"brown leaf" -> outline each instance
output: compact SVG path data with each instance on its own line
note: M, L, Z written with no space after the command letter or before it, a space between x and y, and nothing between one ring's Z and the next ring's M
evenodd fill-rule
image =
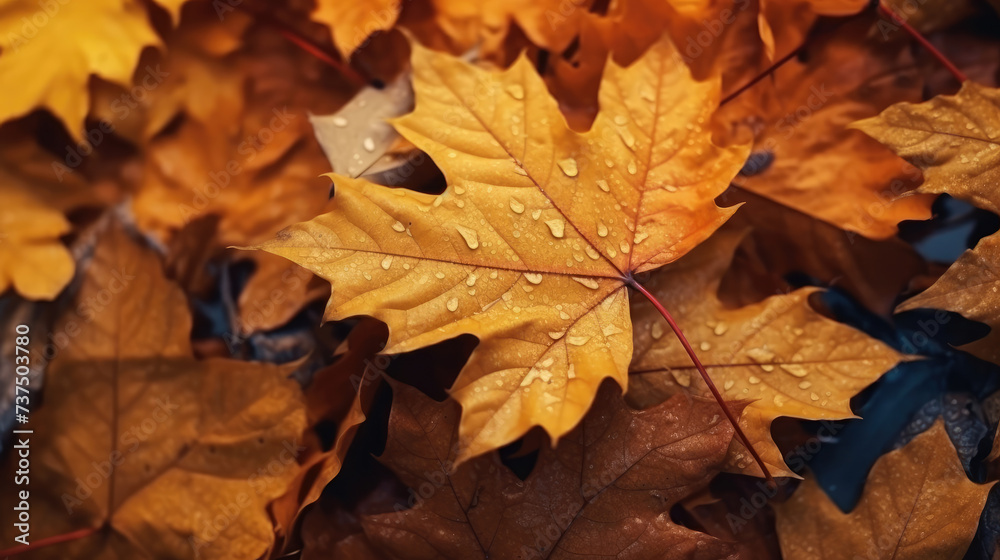
M606 384L589 414L579 427L561 439L557 448L541 450L532 473L523 482L492 456L481 456L451 471L461 453L455 436L459 410L453 400L438 404L405 385L394 385L394 403L390 419L389 438L381 459L412 489L417 503L411 509L363 518L364 529L372 543L400 559L449 558L576 558L659 559L669 549L672 558L722 559L732 553L732 546L707 535L673 524L667 512L679 499L704 487L721 466L734 431L714 402L680 396L644 412L629 410L614 387Z
M969 481L942 424L939 420L932 428L902 448L882 456L873 467L858 505L848 514L841 512L812 478L808 478L787 503L777 505L777 528L785 560L852 560L859 558L906 560L957 560L963 557L977 529L977 522L993 483L981 485Z
M785 279L789 273L800 273L847 292L869 309L886 316L890 314L899 296L918 275L927 272L928 265L911 246L897 238L874 240L844 230L740 188L732 187L719 200L725 204L743 203L739 212L725 226L734 230L750 229L721 285L720 294L726 304L746 305L781 291L790 291Z
M281 492L299 469L294 459L305 420L299 387L288 379L289 367L220 359L199 361L192 358L189 339L191 319L183 292L164 278L157 254L132 239L121 227L114 225L101 236L73 307L54 330L67 341L48 369L44 404L32 414L31 456L33 541L81 529L97 528L93 536L40 549L33 558L161 558L256 559L274 538L272 526L264 507ZM8 543L12 525L3 527ZM7 464L12 474L16 462Z
M889 108L877 117L858 122L856 126L884 143L910 162L924 170L925 181L919 191L930 193L947 193L995 213L1000 213L1000 198L996 186L1000 178L1000 90L985 87L967 81L955 96L939 96L920 104L900 103ZM968 318L986 323L992 329L987 336L962 348L979 357L1000 363L1000 280L995 270L1000 260L1000 235L995 234L980 240L974 250L964 253L933 286L899 306L898 311L920 308L939 308L958 312Z
M774 72L773 80L762 81L742 95L745 103L724 107L716 121L728 123L723 136L744 139L748 132L754 139L754 152L767 162L734 181L748 190L825 221L837 227L877 240L893 236L900 221L927 219L932 198L908 193L917 186L919 172L867 137L847 128L853 121L874 115L897 100L919 100L921 83L912 60L900 42L885 44L873 38L861 42L856 38L868 32L870 23L858 20L837 28L806 53L809 62L789 61Z

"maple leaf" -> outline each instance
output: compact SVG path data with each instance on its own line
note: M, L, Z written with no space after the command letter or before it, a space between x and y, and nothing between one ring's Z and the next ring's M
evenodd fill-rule
M962 558L976 531L977 522L993 483L979 485L968 479L940 419L926 432L919 435L908 444L879 458L872 469L858 505L848 514L843 513L826 495L812 478L808 478L787 503L776 505L777 525L783 557L789 560L822 558L828 560L867 558L907 560Z
M386 353L404 352L466 333L477 335L481 342L451 390L464 409L461 431L464 459L511 442L539 424L556 440L577 424L587 410L602 379L611 377L624 387L632 344L627 291L632 275L675 260L711 234L736 208L719 209L712 200L724 189L747 155L745 147L717 148L705 127L720 95L717 81L694 82L666 39L628 69L609 64L601 92L602 110L590 131L581 134L568 129L558 107L523 56L508 70L492 74L456 59L413 46L416 111L393 122L404 137L429 154L444 172L449 187L439 196L383 187L360 180L335 177L336 192L330 213L291 227L258 248L290 259L334 284L325 319L332 320L363 314L383 320L391 331Z
M391 29L399 16L401 0L368 0L361 2L346 2L339 0L318 0L312 14L312 18L330 27L334 44L345 60L350 58L354 51L363 45L372 34Z
M606 384L583 423L564 438L556 449L541 449L531 474L523 482L493 455L476 458L451 471L461 453L455 436L458 407L453 400L437 403L410 387L393 384L394 398L385 450L380 459L422 498L410 509L362 518L363 530L374 545L401 559L538 558L578 558L659 559L669 549L671 558L725 559L733 550L732 545L673 523L667 511L682 497L706 487L723 462L734 431L713 401L679 396L653 409L638 412L625 406L617 389Z
M0 294L12 286L20 295L29 299L53 300L72 279L75 267L73 257L58 238L69 232L71 227L63 212L48 203L48 199L40 196L34 191L32 182L26 179L8 162L0 160Z
M67 341L49 365L43 406L32 413L31 428L45 437L31 439L32 515L46 521L33 526L32 542L88 527L95 531L92 536L40 549L33 558L195 558L256 559L274 538L265 507L298 472L294 453L306 421L298 385L287 378L290 367L219 359L200 361L192 358L189 338L191 321L183 291L165 279L156 253L132 240L120 226L112 225L100 238L73 306L53 332ZM17 468L14 455L8 465L11 473ZM218 515L229 520L223 524L212 523ZM12 541L10 524L2 529Z
M719 200L724 204L744 203L743 207L726 225L735 229L750 228L750 232L734 258L733 265L722 281L719 293L728 306L745 305L782 291L789 291L788 274L805 274L820 283L840 288L850 294L869 309L885 316L890 315L897 302L898 296L918 274L926 272L928 265L910 245L897 238L873 240L847 232L827 223L733 185Z
M855 38L868 32L871 24L861 20L845 25L818 47L808 51L808 63L790 60L774 72L774 83L762 82L743 94L743 103L723 108L716 120L724 123L722 134L729 138L743 138L748 130L754 138L757 166L736 181L740 186L846 230L877 240L895 235L899 221L929 219L932 197L909 193L916 186L914 170L882 146L847 126L859 119L872 116L898 100L920 100L921 81L904 43L886 44L875 38L860 42Z
M925 179L918 191L930 193L947 193L995 213L1000 213L1000 200L996 186L1000 180L1000 91L967 81L957 95L939 96L920 104L901 103L888 108L877 117L858 122L856 126L886 145L908 161L923 170ZM974 249L963 254L933 286L899 306L898 311L927 307L951 310L991 326L988 336L961 348L981 358L1000 364L1000 279L994 271L1000 262L1000 235L995 234L980 240Z
M220 19L211 3L195 3L185 10L183 23L167 36L165 53L146 58L150 63L137 68L132 82L124 85L95 79L92 89L90 115L114 126L115 134L141 145L156 135L181 114L203 123L225 128L237 123L245 108L243 89L248 78L246 65L238 56L243 34L252 20L245 14L236 11Z
M715 294L743 233L724 229L679 261L653 273L643 284L667 307L674 310L676 319L695 348L699 348L705 367L726 400L751 400L740 419L741 427L770 470L788 476L796 476L785 467L781 452L770 438L771 421L780 416L813 419L840 419L853 417L849 400L901 360L898 353L863 333L822 316L809 306L809 296L818 292L816 288L805 288L736 309L726 309ZM686 388L708 394L682 346L665 333L657 311L647 300L636 300L632 305L635 344L628 398L633 405L648 406ZM749 456L741 449L734 449L734 459L729 469L742 472L756 472Z
M0 5L0 88L7 92L0 114L0 122L24 115L39 107L47 108L64 122L70 134L77 140L83 139L84 120L89 106L87 85L91 74L126 87L130 85L132 74L143 48L162 44L154 31L145 4L136 0L96 0L88 3L60 0L44 3L25 3L18 0L3 0ZM164 3L175 14L183 0L170 0Z
M254 273L249 279L240 293L238 301L240 332L245 335L255 332L268 331L284 325L303 309L310 302L328 298L329 285L316 278L308 271L286 260L264 253L256 253L250 256L255 265Z
M848 16L858 13L869 5L868 0L760 0L760 12L758 16L758 28L768 59L774 59L777 51L774 29L780 29L781 41L791 49L802 44L808 31L820 16Z

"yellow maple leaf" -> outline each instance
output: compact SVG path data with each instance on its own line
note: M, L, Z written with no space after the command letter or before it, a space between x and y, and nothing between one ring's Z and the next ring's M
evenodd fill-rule
M74 259L59 238L71 231L71 225L64 215L66 211L91 203L97 203L100 197L98 188L85 183L80 176L32 141L24 141L29 132L23 127L12 124L4 127L4 139L0 141L0 294L12 286L24 298L49 300L56 297L72 278L75 267Z
M121 86L128 86L142 50L148 46L159 46L161 41L153 29L146 6L137 0L98 0L83 2L68 0L45 0L35 3L16 0L0 0L0 87L5 93L0 115L0 122L24 115L37 108L47 108L63 121L72 136L79 141L83 138L84 122L89 105L88 82L93 74ZM182 1L170 0L164 4L175 17Z
M866 558L890 558L899 560L958 559L963 557L976 532L977 523L993 484L975 484L968 479L942 421L938 420L928 431L919 435L906 445L879 458L872 469L858 505L846 515L825 494L813 478L808 478L787 503L776 505L777 527L783 558L790 560L810 560L820 557L831 560Z
M373 0L358 2L347 2L340 0L318 0L312 14L312 18L330 27L334 43L341 55L346 59L357 49L374 33L391 29L399 16L401 0Z
M901 103L888 108L878 116L858 122L855 126L872 136L923 171L925 180L918 190L929 193L947 193L995 213L1000 213L1000 191L996 188L1000 178L1000 91L967 81L955 96L939 96L920 104ZM901 304L898 311L920 308L939 308L959 312L968 318L987 323L992 329L987 336L961 348L981 358L1000 363L1000 279L994 271L1000 262L1000 235L995 234L981 240L974 249L963 254L936 283L924 292Z
M31 542L86 529L94 531L88 537L40 548L32 558L88 558L99 559L142 558L257 559L275 538L266 507L298 473L298 444L305 425L305 412L298 384L288 378L291 367L223 359L197 360L192 355L190 340L191 318L183 291L165 278L157 253L131 239L121 226L113 224L102 233L73 305L52 331L57 349L48 368L44 404L32 413L30 427L43 437L31 436L31 517L39 520L31 533ZM5 541L12 542L13 525L3 527ZM17 469L16 457L11 454L6 473ZM44 365L33 355L33 367Z
M56 210L29 190L10 183L11 177L8 170L0 166L0 292L4 292L13 285L18 294L30 299L54 299L72 278L75 267L74 259L58 238L70 231L70 224L61 211Z
M330 320L369 314L389 324L388 353L404 352L470 332L481 341L451 391L464 410L460 428L464 459L511 442L537 424L557 440L581 420L603 379L610 377L624 387L632 351L632 331L627 292L633 273L651 270L678 258L706 238L736 210L719 208L714 202L748 155L745 145L725 149L712 145L707 123L719 100L719 81L695 82L666 38L629 69L609 64L601 90L601 110L588 133L572 132L528 60L522 57L504 72L486 72L455 58L414 46L413 60L416 111L393 122L399 132L439 163L449 185L440 196L384 187L361 180L336 177L332 212L286 229L258 248L290 259L334 284L326 318Z
M817 420L853 418L849 400L896 364L902 357L889 347L859 331L823 316L810 307L809 296L819 291L812 287L772 296L763 301L735 309L726 309L715 294L743 235L726 227L684 258L653 273L644 284L674 315L693 345L701 351L701 360L726 401L752 400L739 419L741 427L770 470L777 475L795 476L785 465L781 452L771 438L771 423L780 416ZM635 348L630 374L629 400L642 408L657 403L682 390L709 394L681 345L664 328L658 312L646 300L636 300L632 306ZM760 473L742 448L734 450L730 470Z

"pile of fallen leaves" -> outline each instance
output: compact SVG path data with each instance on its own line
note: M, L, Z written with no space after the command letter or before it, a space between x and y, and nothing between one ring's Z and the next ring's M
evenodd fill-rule
M0 0L0 355L3 474L0 557L60 559L842 559L996 559L1000 533L1000 329L1000 7L996 0L553 0L477 2L458 0Z

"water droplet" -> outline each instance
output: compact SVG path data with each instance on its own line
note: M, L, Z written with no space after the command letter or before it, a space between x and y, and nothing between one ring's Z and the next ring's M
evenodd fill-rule
M607 324L602 327L602 334L607 337L625 332L617 326L613 324Z
M442 272L437 272L436 271L435 276L437 279L443 279L445 278L445 274Z
M341 116L334 116L331 121L335 126L340 127L347 127L348 123L347 119Z
M525 206L519 201L515 198L511 197L509 201L509 205L512 211L518 214L524 213Z
M388 255L382 260L381 265L381 267L385 270L389 270L391 266L393 260L393 256L392 255Z
M673 374L675 380L680 386L685 387L690 387L691 383L691 377L690 372L684 371L674 371Z
M531 216L534 220L538 220L541 214L541 209L537 209L532 211Z
M599 252L588 244L585 248L586 253L591 259L596 260L600 257Z
M634 161L630 161L627 168L628 172L633 175L637 173L637 167Z
M514 172L519 175L526 176L528 175L526 171L520 166L516 164L515 163Z
M373 139L370 137L368 137L363 140L363 148L369 152L373 152L375 149L375 145Z
M400 233L404 232L406 228L405 227L401 222L397 221L391 226L393 230Z
M759 384L762 380L758 377L754 376L750 376L748 379L749 383L754 384Z
M572 158L567 158L558 162L558 165L565 175L569 177L576 177L578 173L578 169L576 160Z
M635 234L633 243L636 245L640 244L642 241L649 237L649 233L647 232L640 232Z
M755 363L764 363L772 361L776 355L765 347L747 349L747 354Z
M474 250L479 247L478 233L474 230L461 226L456 226L457 230L463 238L469 248Z
M711 350L711 346L712 347L710 343L706 341L702 341L704 342L701 342L699 348L703 351L707 351Z
M667 191L672 193L678 191L678 187L671 185L664 185L663 188Z
M449 311L454 312L458 309L458 307L459 303L457 298L452 298L447 301L446 306Z
M812 384L808 381L803 381L798 384L799 388L804 390L810 388Z
M602 180L597 180L596 183L600 189L604 192L609 192L610 190L608 183L605 180L601 179Z
M529 282L536 285L540 284L543 278L543 275L539 273L523 273L525 279Z
M603 238L607 236L609 232L609 231L606 225L602 222L598 223L598 227L597 231L599 236Z
M735 384L734 380L730 379L727 379L724 383L723 388L724 386L724 390L730 390Z
M566 331L550 331L549 333L548 331L548 336L554 340L558 340L564 336Z
M471 287L474 286L477 280L477 275L470 273L467 278L466 282L467 286Z
M567 338L567 343L574 346L582 346L586 344L590 340L590 336L571 336Z
M598 289L599 285L598 281L596 279L592 278L579 277L573 276L572 279L577 282L586 287L594 290Z
M651 337L655 340L659 340L664 334L664 330L662 324L658 322L654 322L651 327L650 330Z
M561 219L546 220L545 223L549 228L552 235L557 238L562 238L564 235L565 222Z
M713 331L715 335L720 336L726 333L728 329L728 325L723 322L719 322L716 326Z
M620 242L619 247L622 253L624 254L628 254L630 250L630 247L627 242L623 240L623 241Z
M633 135L630 130L626 127L622 127L617 129L620 136L628 148L632 149L635 145L635 139Z
M805 377L809 374L807 368L799 364L779 364L780 368L794 376L799 377Z

